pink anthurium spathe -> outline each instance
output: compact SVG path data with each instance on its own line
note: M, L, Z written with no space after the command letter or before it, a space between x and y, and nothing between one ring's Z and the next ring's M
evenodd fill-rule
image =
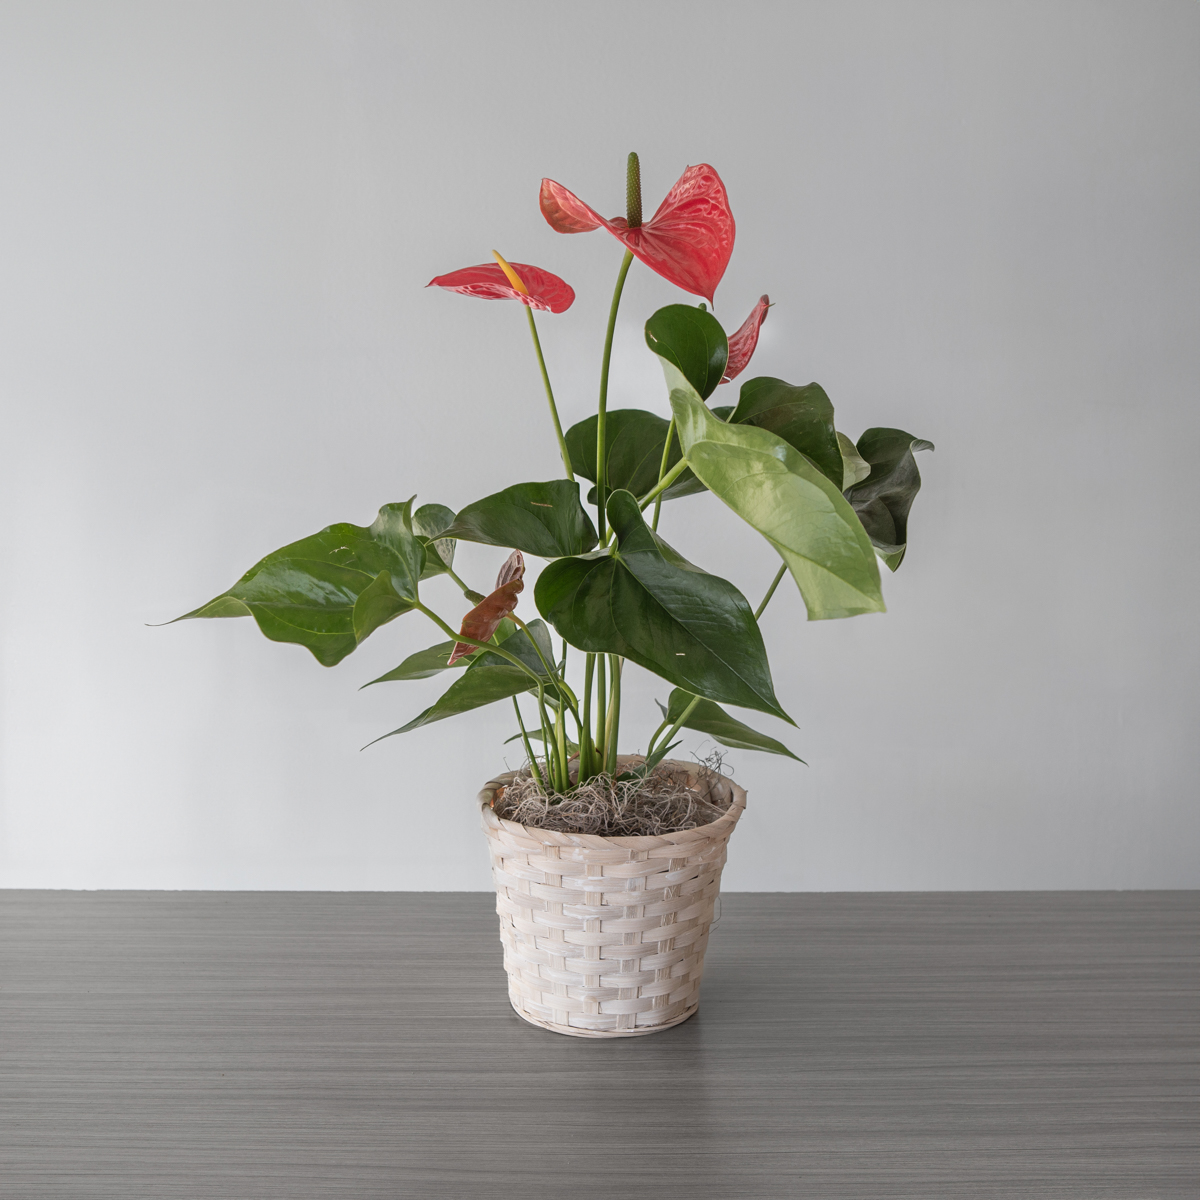
M436 286L463 294L488 299L515 299L533 309L561 313L570 307L576 297L573 289L557 275L532 265L517 263L509 264L496 255L497 261L466 268L433 278L427 286Z
M602 227L622 242L636 258L678 287L711 301L731 256L736 230L724 185L716 171L706 163L687 168L650 219L643 224L621 217L606 219L563 186L548 178L541 181L540 208L548 223L559 233L583 233Z
M764 294L756 304L750 315L738 330L728 337L728 358L725 372L721 382L725 383L729 382L744 370L748 364L756 348L760 329L770 306L769 297Z

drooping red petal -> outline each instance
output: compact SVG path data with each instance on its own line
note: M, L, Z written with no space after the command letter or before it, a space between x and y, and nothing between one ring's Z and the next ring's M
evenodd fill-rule
M539 198L541 210L548 223L558 232L567 234L589 232L603 225L607 227L609 223L566 188L552 180L543 177Z
M729 382L744 370L748 364L756 348L760 327L766 316L770 305L769 298L765 293L759 300L742 326L733 334L728 337L728 359L725 373L721 381L723 384Z
M459 633L480 642L490 641L501 621L516 609L519 594L523 589L524 562L522 554L515 550L502 567L498 577L496 589L479 603L464 617ZM448 662L448 666L475 652L478 647L457 641Z
M653 217L639 230L625 230L623 239L636 256L661 275L685 290L708 299L710 303L729 262L735 238L735 225L724 186L715 170L706 163L686 170L668 194Z
M514 288L500 266L495 262L466 268L433 279L428 286L435 286L475 297L493 299L515 299L535 309L560 313L566 311L575 299L575 292L565 281L552 273L531 265L518 263L511 264L528 290L529 295L524 295Z
M638 259L678 287L711 301L730 259L735 237L735 225L724 186L717 172L707 164L687 168L649 221L639 228L629 230L625 218L605 219L561 185L550 179L543 179L540 198L542 213L553 228L562 233L586 232L602 226L620 240Z

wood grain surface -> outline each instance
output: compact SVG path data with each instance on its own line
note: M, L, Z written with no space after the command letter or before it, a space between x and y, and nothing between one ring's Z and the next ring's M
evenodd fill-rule
M169 893L0 891L0 1194L7 1200L134 1198L560 1200L1006 1197L1135 1200L1200 1197L1200 893L729 894L711 945L699 1016L661 1035L613 1042L565 1038L522 1023L507 1006L492 897L481 893Z

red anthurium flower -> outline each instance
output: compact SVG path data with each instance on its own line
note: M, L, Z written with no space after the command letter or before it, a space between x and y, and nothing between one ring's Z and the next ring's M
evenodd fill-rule
M728 337L728 359L725 373L721 381L723 384L729 382L744 370L748 364L756 348L760 328L770 306L769 297L764 294L757 303L748 318L736 332Z
M522 552L514 551L503 565L498 575L495 590L466 615L460 628L460 635L469 637L480 642L486 642L491 639L502 620L513 612L518 602L518 595L523 589L524 562ZM459 659L475 652L477 647L459 641L454 647L447 665L452 665Z
M526 264L507 264L497 256L497 262L465 268L433 279L427 286L434 286L476 297L494 299L506 298L519 300L530 308L558 313L566 311L576 298L573 289L561 278L540 268Z
M729 261L735 239L735 225L722 180L711 166L702 164L687 168L649 221L632 228L626 218L606 219L557 182L544 178L539 196L542 213L551 226L560 233L581 233L603 227L620 240L635 257L678 287L711 301Z

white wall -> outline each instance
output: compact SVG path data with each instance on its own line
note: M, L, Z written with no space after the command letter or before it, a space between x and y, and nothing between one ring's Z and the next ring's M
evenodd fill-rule
M932 440L904 567L886 580L887 616L808 624L790 583L764 616L778 689L800 731L758 717L811 764L731 753L752 804L735 840L726 885L746 889L1104 888L1200 885L1194 738L1196 719L1197 244L1200 9L1191 3L618 3L7 3L0 12L0 385L4 408L2 884L47 887L443 889L490 885L472 796L505 757L506 706L358 750L429 703L440 682L355 689L439 635L413 615L388 626L336 670L261 637L248 619L151 628L220 592L263 553L338 519L367 524L380 504L417 495L456 507L517 480L554 477L557 457L520 309L422 290L427 278L501 252L562 273L580 294L570 313L541 323L566 418L590 412L618 245L605 235L558 237L537 212L538 179L549 174L607 211L622 211L625 152L640 151L650 207L689 162L711 161L726 181L738 223L738 248L718 295L718 315L734 326L763 290L775 301L752 372L825 385L848 432L887 423ZM759 597L777 564L718 502L706 497L669 507L662 530L683 552ZM623 303L611 404L665 409L661 377L639 334L648 313L685 296L636 266ZM666 686L633 670L631 714L645 729ZM463 546L470 578L486 582L502 554ZM443 580L429 592L451 617L462 609Z

